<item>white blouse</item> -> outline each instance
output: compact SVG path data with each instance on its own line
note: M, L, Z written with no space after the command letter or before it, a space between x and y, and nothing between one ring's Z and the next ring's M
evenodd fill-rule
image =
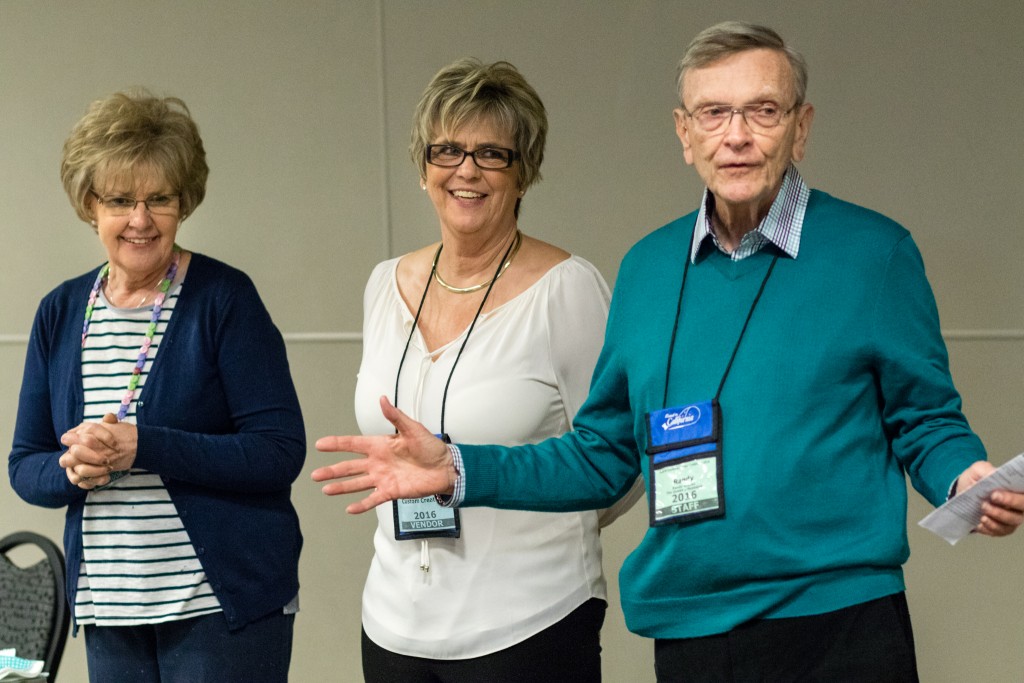
M462 659L488 654L516 644L554 624L592 597L606 599L596 512L548 513L475 508L461 509L461 538L429 538L429 573L421 569L422 540L395 541L391 504L379 506L374 556L363 593L362 627L373 642L394 653L434 659ZM591 377L602 344L610 296L606 283L593 265L575 255L556 265L530 288L478 320L451 379L445 411L445 429L455 443L492 443L515 445L536 442L569 431L573 417L587 395ZM397 258L379 264L370 276L364 295L364 349L355 395L356 418L363 434L391 434L393 429L380 413L378 398L384 394L394 401L396 371L415 316L401 299L396 280ZM465 334L429 354L418 330L413 336L402 370L397 406L436 433L440 431L442 394Z

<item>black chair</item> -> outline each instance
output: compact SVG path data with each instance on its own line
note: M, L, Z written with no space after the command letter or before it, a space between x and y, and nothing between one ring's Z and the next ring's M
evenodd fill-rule
M46 663L44 670L49 672L48 683L54 683L65 645L69 626L70 614L65 595L65 561L61 549L46 537L30 532L17 532L0 539L0 647L15 647L20 658L35 660L42 660ZM11 549L25 545L36 546L46 556L43 560L24 568L16 565L6 556Z

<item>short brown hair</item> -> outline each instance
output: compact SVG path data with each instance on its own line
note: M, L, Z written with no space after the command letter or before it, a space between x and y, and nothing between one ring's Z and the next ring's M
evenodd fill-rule
M93 102L72 130L64 144L60 174L66 192L78 216L87 222L91 222L89 192L94 190L94 182L113 175L130 174L141 166L148 166L160 173L178 195L182 219L191 214L203 200L208 173L203 144L197 127L183 101L174 97L157 98L143 88L134 88Z
M435 75L421 96L414 115L410 152L422 178L426 172L426 147L438 132L451 132L466 123L483 117L509 132L519 155L518 174L518 187L524 190L541 179L540 168L543 158L548 125L545 107L540 98L513 64L503 61L485 64L474 58L462 58L445 67Z

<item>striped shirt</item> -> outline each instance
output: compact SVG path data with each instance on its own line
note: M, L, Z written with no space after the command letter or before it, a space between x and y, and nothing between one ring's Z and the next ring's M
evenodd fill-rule
M128 626L180 620L221 611L177 511L159 476L134 467L130 474L102 490L90 490L86 500L83 521L83 553L74 615L78 623L106 626ZM81 355L85 405L84 420L99 422L105 413L117 413L152 315L152 307L121 309L111 307L101 293L94 308L85 347ZM180 284L166 298L133 401L124 421L135 425L136 406L144 393L144 385L180 293Z
M710 237L717 248L730 256L731 260L737 261L756 253L768 243L773 244L792 258L797 258L803 221L810 195L810 191L795 167L791 164L784 175L781 187L767 214L756 228L743 236L738 247L730 253L722 247L714 231L712 223L713 197L706 188L696 221L694 237L690 256L692 263L696 263L696 257L705 239Z

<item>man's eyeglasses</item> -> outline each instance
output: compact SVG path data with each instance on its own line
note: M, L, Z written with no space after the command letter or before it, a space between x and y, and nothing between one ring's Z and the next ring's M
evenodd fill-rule
M782 118L794 110L797 105L785 110L773 103L759 103L738 107L734 107L730 105L712 104L701 106L691 113L683 107L682 111L693 119L698 129L706 133L713 133L725 128L730 124L735 113L740 113L749 127L755 132L764 133L778 126Z
M118 216L126 216L133 212L138 203L142 203L151 214L158 215L172 215L177 213L179 209L179 195L173 194L156 194L144 199L140 199L124 196L102 196L90 189L91 194L102 204L111 215Z
M510 149L495 147L483 147L471 152L449 144L433 144L426 147L426 161L433 165L444 167L456 167L462 164L466 156L471 157L478 168L492 170L504 169L509 168L518 157L518 153Z

